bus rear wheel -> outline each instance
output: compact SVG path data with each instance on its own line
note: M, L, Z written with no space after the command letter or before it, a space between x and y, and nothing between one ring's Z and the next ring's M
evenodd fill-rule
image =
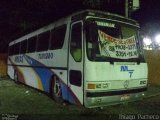
M60 82L57 76L54 76L51 83L51 97L57 102L62 103L63 102L62 97L62 92Z

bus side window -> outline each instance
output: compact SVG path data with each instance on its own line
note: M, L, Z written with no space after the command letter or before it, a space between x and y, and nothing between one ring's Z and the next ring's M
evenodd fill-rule
M25 40L21 42L20 53L21 54L22 54L26 53L27 47L27 40Z
M20 41L18 44L17 42L14 46L14 55L19 54L20 50Z
M36 46L37 36L35 36L28 39L28 44L27 53L30 53L35 52L36 48Z
M66 30L67 26L65 25L67 24L63 25L53 29L52 31L51 29L51 40L50 44L51 42L50 49L52 50L57 49L61 49L63 46L64 41L65 37Z
M9 49L8 53L9 55L13 55L14 53L14 45L10 46L9 45Z
M82 58L82 24L80 23L76 23L78 24L74 24L72 27L71 36L70 51L72 56L76 62L81 62Z
M40 52L38 51L43 51L48 50L49 46L50 32L51 31L47 31L47 32L42 33L38 35L38 42L37 51Z

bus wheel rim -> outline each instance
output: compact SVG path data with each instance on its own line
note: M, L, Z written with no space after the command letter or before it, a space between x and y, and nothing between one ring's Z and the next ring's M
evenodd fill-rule
M18 81L18 79L17 72L16 72L14 77L16 82Z
M54 77L54 89L53 89L55 97L59 97L57 98L61 97L61 89L60 84L56 77Z

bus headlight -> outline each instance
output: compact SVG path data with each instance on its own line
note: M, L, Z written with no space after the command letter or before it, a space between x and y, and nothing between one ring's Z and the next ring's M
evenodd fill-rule
M99 89L103 86L100 84L96 84L96 88Z
M109 86L109 84L108 83L104 83L103 86L103 88L108 88Z
M88 89L105 89L109 87L109 83L95 83L97 84L92 83L88 83L87 86Z

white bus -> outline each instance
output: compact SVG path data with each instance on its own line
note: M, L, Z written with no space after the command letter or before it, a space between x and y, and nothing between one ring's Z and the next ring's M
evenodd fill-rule
M24 36L9 43L8 70L8 75L17 82L19 82L35 88L50 94L57 101L68 101L71 103L89 108L105 106L120 103L138 100L143 98L147 89L148 71L143 52L142 42L139 38L139 24L135 21L118 15L100 11L89 10L85 10L73 14L35 31Z

